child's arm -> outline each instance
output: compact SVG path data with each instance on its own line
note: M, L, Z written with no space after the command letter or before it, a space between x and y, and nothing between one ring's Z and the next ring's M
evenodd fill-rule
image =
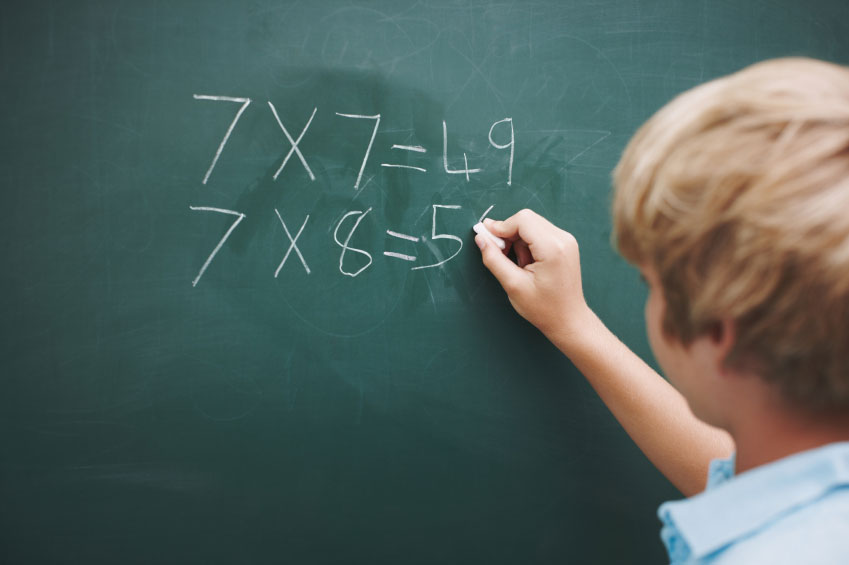
M516 311L543 332L581 371L623 427L644 453L667 478L687 496L704 490L710 459L728 456L733 450L733 443L729 435L698 420L688 408L685 398L614 336L586 304L582 290L578 245L574 237L531 211L524 210L501 222L488 220L485 225L493 234L511 242L519 264L514 263L486 237L478 234L476 241L481 248L483 261L504 288Z

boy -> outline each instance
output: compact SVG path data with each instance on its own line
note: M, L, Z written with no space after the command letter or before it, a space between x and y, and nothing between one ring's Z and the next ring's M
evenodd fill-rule
M760 63L677 96L644 125L630 142L614 172L613 235L621 254L640 269L650 289L645 312L649 342L672 387L613 336L587 306L582 293L578 245L573 237L532 212L522 211L502 222L487 221L488 230L512 243L516 264L482 235L475 237L484 263L500 282L517 312L539 328L582 372L635 442L666 477L690 498L661 505L662 537L673 563L849 563L849 68L807 59L784 59Z

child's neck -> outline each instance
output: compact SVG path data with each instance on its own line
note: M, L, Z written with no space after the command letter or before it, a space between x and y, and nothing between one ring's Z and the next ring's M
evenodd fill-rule
M809 415L778 408L776 402L767 402L759 406L751 407L749 411L743 413L730 432L736 444L736 473L740 473L796 453L812 449L836 442L849 441L849 414L826 417L819 415L813 417Z

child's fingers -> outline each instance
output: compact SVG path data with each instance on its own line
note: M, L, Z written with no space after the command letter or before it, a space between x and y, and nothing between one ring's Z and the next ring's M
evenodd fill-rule
M531 255L535 260L539 260L545 252L545 248L550 246L551 238L561 231L541 216L527 208L502 221L497 221L489 219L485 220L485 224L491 233L508 241L522 241L526 243Z
M518 238L523 240L532 245L534 241L543 235L548 228L552 227L548 221L534 212L528 209L523 209L512 216L502 221L497 221L489 219L485 221L487 227L493 234L503 238L515 239Z
M487 269L493 274L501 285L509 295L521 286L525 281L528 273L515 264L493 243L486 237L480 234L475 236L475 241L481 250L482 260Z
M513 248L519 268L523 268L527 265L533 263L533 258L527 244L523 240L518 240L514 243Z

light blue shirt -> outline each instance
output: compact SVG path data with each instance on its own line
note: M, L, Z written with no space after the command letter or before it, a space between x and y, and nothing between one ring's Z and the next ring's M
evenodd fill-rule
M663 503L657 511L663 524L661 535L673 564L764 564L849 565L849 442L841 442L793 455L735 476L733 457L727 460L717 459L711 463L706 491L684 500Z

